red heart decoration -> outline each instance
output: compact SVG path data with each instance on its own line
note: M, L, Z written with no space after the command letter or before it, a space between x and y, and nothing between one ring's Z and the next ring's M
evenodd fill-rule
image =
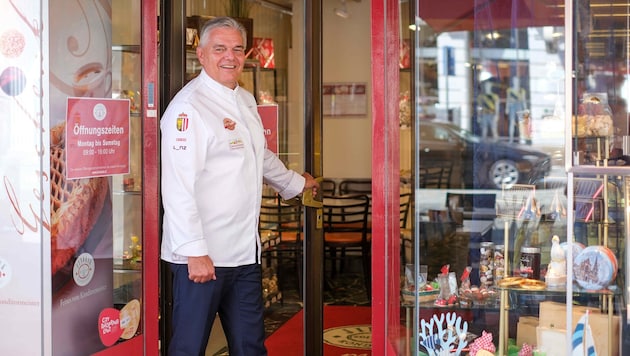
M101 311L99 315L98 323L99 335L102 343L106 346L110 346L116 343L120 337L123 331L120 325L120 313L118 309L112 308L106 308Z

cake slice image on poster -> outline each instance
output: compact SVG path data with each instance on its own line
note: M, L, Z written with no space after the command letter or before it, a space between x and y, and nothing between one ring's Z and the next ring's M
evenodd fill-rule
M65 125L60 125L51 129L51 216L51 269L53 281L53 290L58 289L72 277L73 264L72 260L83 247L102 213L106 201L109 197L109 184L107 178L103 177L70 180L66 179L65 168L65 142L64 137Z

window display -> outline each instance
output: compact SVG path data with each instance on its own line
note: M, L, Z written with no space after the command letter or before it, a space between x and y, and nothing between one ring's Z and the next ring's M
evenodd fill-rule
M412 144L412 171L419 183L429 166L427 146L426 121L443 122L474 132L476 141L495 145L492 153L473 148L469 155L475 158L454 176L480 177L488 173L488 166L476 163L502 153L501 144L514 149L525 146L531 152L540 152L548 157L549 169L536 175L520 160L511 171L492 171L493 187L475 179L461 187L416 186L416 214L414 222L418 231L411 248L414 263L406 266L402 295L407 327L412 329L410 352L435 354L435 341L448 340L437 325L429 334L424 326L438 324L466 333L467 350L471 355L489 353L501 355L562 355L588 348L606 356L624 354L624 331L627 327L627 274L628 252L626 248L630 173L626 167L630 162L627 101L629 76L624 51L615 50L628 45L628 37L611 28L627 28L627 14L619 12L618 0L575 5L564 2L538 2L529 9L537 22L507 21L501 14L508 13L522 20L524 7L506 3L504 11L487 13L479 7L471 10L475 15L468 27L466 21L435 34L438 74L445 74L435 83L438 101L455 103L461 115L457 121L446 115L427 120L409 109ZM494 196L489 208L480 200L470 199L467 208L451 202L452 193ZM405 105L421 108L423 85L422 76L411 76L414 96ZM425 6L417 12L431 32L433 26L445 28ZM562 24L546 16L566 11L567 17L581 20ZM491 228L480 235L464 228L485 221ZM440 57L448 47L456 63L452 72ZM428 275L419 283L418 270L428 264ZM450 243L459 233L463 247ZM466 354L451 343L451 354ZM460 317L462 322L456 327L447 320ZM461 151L450 149L453 163ZM526 153L523 160L533 162L534 153ZM429 49L420 46L414 52L427 53ZM437 289L429 299L427 286ZM422 68L422 60L416 60L415 67ZM458 302L449 302L454 293Z

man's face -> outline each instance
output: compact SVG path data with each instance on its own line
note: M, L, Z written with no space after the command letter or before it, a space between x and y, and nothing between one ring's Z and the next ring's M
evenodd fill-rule
M199 60L202 66L210 77L233 90L238 84L238 79L242 71L245 59L245 49L241 32L235 29L221 27L213 30L209 33L208 42L202 47L198 47L196 51Z

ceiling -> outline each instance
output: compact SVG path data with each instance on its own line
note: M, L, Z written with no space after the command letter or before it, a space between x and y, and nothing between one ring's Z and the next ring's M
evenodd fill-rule
M493 30L539 26L564 27L565 0L484 0L450 1L448 11L444 11L443 2L434 0L418 0L420 17L437 33L454 31ZM626 0L580 0L575 2L577 16L575 26L580 54L591 60L597 60L627 58L630 31L630 2ZM263 6L292 14L294 0L248 0Z
M293 0L247 0L260 5L261 6L276 10L285 13L292 14L292 6Z
M598 58L603 59L612 57L619 58L626 58L628 51L628 44L630 24L630 3L624 0L592 0L580 2L577 10L576 31L579 40L578 43L583 50L585 55L592 59Z
M561 35L564 24L565 0L488 0L454 1L449 3L449 11L445 11L442 2L433 0L419 0L419 15L436 33L456 31L482 31L545 26L555 28L554 35ZM590 61L617 60L628 57L628 50L630 31L630 3L626 0L581 0L576 2L575 31L578 42L578 52L581 57Z
M496 30L537 26L563 26L563 0L490 0L456 1L449 3L449 11L444 11L443 3L433 0L420 0L419 7L419 16L436 32L466 31L483 30Z

